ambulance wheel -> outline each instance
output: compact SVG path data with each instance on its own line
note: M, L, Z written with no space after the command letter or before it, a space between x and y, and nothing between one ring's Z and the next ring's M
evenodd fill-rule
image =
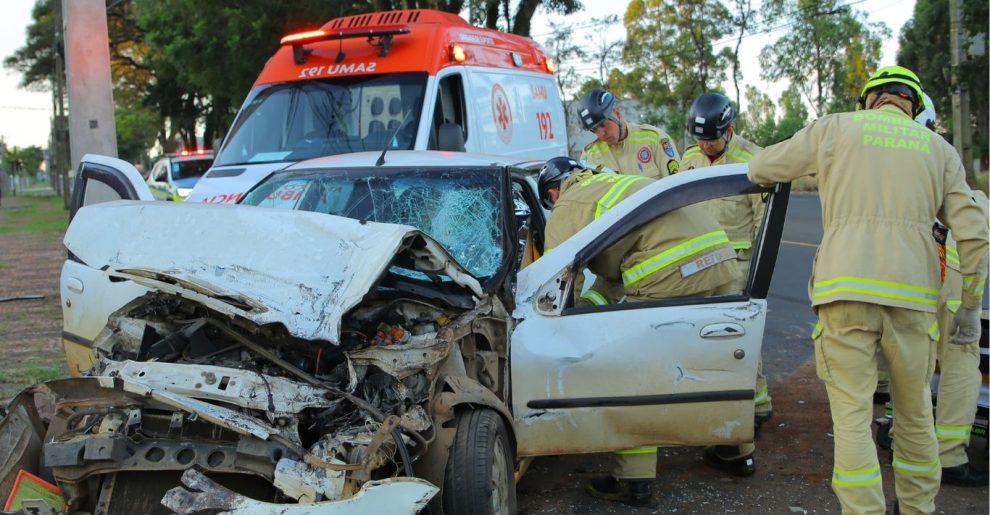
M456 420L456 433L447 462L442 497L444 515L508 515L516 513L516 501L514 477L514 448L502 418L497 412L489 409L467 409L458 413Z

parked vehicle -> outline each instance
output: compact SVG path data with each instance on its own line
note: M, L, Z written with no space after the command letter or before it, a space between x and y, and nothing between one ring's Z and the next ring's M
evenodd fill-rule
M190 194L197 183L213 164L214 156L212 151L200 149L192 152L185 150L176 153L168 154L157 160L148 176L147 183L153 195L159 200L178 201L185 200Z
M75 202L92 204L103 191L102 202L75 210L65 241L70 254L62 273L65 345L75 378L49 382L57 406L44 438L45 465L75 510L125 503L137 512L162 504L175 511L247 509L332 513L415 513L434 497L434 514L512 513L515 509L515 479L533 456L611 451L646 445L709 445L752 441L755 376L767 310L766 300L790 190L784 184L769 192L766 217L755 245L747 290L734 295L575 307L571 289L592 259L632 231L676 208L713 198L765 191L747 182L745 164L716 167L664 179L627 198L545 256L531 262L523 258L541 250L545 215L537 200L535 176L541 162L515 162L489 155L396 151L382 159L377 151L303 161L267 177L234 206L107 201L111 193L126 200L151 197L132 166L115 159L86 155L77 174ZM190 223L190 231L169 232L178 219Z
M280 50L268 61L248 95L218 153L214 168L195 188L189 200L210 203L236 203L245 192L270 173L309 158L362 151L403 150L440 150L478 152L522 159L547 159L568 153L563 107L553 75L555 68L543 47L529 38L473 26L455 14L423 9L372 13L332 19L318 30L284 36Z

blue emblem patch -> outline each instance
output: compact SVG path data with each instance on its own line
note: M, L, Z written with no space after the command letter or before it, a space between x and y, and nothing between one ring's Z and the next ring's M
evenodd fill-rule
M669 140L663 139L661 143L662 147L664 151L667 156L673 158L675 154L674 148L671 144Z

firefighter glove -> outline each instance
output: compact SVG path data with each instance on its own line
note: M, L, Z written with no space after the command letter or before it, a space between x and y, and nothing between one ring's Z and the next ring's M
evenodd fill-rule
M953 321L958 330L954 336L950 339L951 344L963 345L978 342L981 334L980 319L980 311L976 308L970 308L960 307L954 316Z

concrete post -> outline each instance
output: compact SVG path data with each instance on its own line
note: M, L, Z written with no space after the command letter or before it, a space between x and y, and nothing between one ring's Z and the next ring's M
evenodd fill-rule
M68 93L71 160L71 169L76 170L83 154L94 153L117 157L116 131L115 127L105 0L62 0Z

